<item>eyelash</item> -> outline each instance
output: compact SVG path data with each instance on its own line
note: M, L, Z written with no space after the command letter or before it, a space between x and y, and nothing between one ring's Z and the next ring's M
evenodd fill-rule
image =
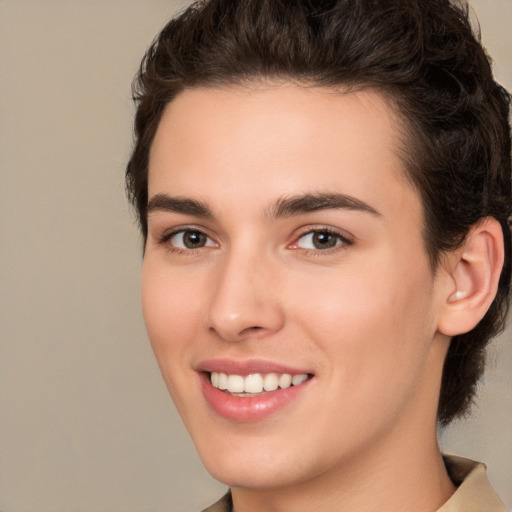
M341 232L329 227L323 226L317 226L319 227L310 228L298 235L292 245L292 249L302 249L307 256L320 256L333 253L347 248L354 244L354 240L349 238ZM307 236L313 234L326 234L335 237L337 241L334 247L322 249L305 249L298 247L299 241Z
M211 241L212 239L203 229L197 228L193 226L186 227L175 229L169 232L166 232L158 238L158 244L166 247L168 251L179 255L183 255L192 256L199 253L203 249L210 246L204 246L196 248L184 248L178 247L170 243L170 240L175 236L181 233L183 234L190 233L196 233L204 236Z
M354 241L338 231L328 227L322 226L307 229L299 234L293 243L287 247L295 250L302 249L305 255L319 256L339 251L353 245ZM166 246L168 251L180 255L192 256L198 253L204 248L212 247L207 245L196 248L184 248L178 247L170 243L171 239L178 234L197 233L204 236L211 241L214 241L204 230L193 226L189 226L172 230L171 232L166 232L158 238L158 244ZM305 249L298 246L300 240L311 234L326 234L337 238L336 246L323 249Z

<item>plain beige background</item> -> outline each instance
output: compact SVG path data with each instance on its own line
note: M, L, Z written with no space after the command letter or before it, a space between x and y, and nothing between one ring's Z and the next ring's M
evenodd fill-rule
M158 0L0 0L0 227L1 231L0 300L0 512L112 512L195 511L205 506L222 494L224 488L205 473L168 397L149 346L139 310L138 276L141 258L140 241L124 196L123 173L131 143L132 108L129 85L147 45L173 12L187 3ZM493 483L512 510L512 342L510 329L494 347L480 401L471 418L442 434L445 449L487 461ZM496 60L496 73L502 82L512 89L512 0L473 0L487 47Z

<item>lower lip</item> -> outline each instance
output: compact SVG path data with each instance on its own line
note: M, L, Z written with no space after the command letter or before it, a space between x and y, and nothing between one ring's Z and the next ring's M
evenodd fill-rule
M206 400L212 409L219 415L227 419L245 422L251 422L260 420L282 409L293 402L296 397L307 387L311 379L305 381L299 385L294 386L284 389L279 389L256 396L244 397L233 396L212 386L208 374L202 372L201 377L202 390Z

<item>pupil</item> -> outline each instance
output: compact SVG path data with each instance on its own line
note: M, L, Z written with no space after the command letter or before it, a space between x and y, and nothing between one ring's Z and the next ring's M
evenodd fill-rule
M335 236L329 233L325 232L321 232L319 233L315 233L313 237L313 242L316 248L331 248L335 246L337 241Z
M184 245L188 248L194 248L201 247L203 246L205 242L205 235L199 232L187 232L184 236Z

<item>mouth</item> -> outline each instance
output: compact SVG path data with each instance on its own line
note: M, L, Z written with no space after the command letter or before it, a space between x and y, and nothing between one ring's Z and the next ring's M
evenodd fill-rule
M209 372L209 379L212 386L217 389L233 396L240 397L249 397L260 396L278 390L284 390L301 384L312 377L312 374L302 373L298 374L284 373L252 373L247 375L231 374L220 372Z
M202 363L196 367L200 379L203 395L211 412L226 419L238 422L252 422L259 421L285 408L289 412L291 407L300 407L305 397L309 395L307 391L316 379L314 374L303 369L293 368L265 361L254 361L210 360Z

